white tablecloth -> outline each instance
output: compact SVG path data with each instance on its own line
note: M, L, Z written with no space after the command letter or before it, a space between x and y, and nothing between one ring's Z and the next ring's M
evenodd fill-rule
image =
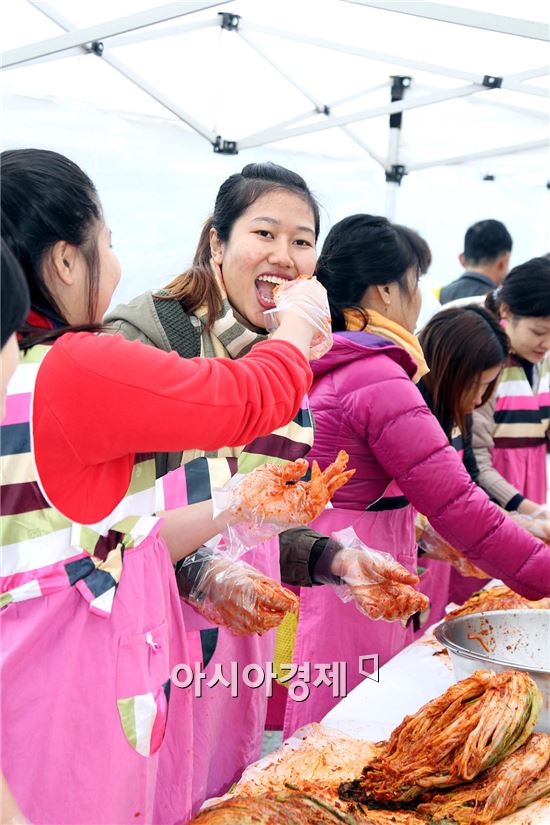
M405 715L415 713L422 705L441 694L456 681L449 656L435 639L431 628L422 638L403 650L380 669L378 682L368 678L358 685L323 718L322 724L339 730L357 738L375 741L388 738L392 730L401 723Z

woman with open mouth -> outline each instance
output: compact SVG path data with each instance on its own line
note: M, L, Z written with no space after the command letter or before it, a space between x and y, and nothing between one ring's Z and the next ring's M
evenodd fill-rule
M184 358L193 356L239 358L267 336L265 311L274 308L273 291L276 286L302 275L313 275L316 263L315 243L320 229L319 207L302 177L273 163L247 165L240 173L232 175L220 186L212 216L204 225L191 268L174 279L160 293L145 293L124 306L117 306L107 318L112 330L165 350L177 350ZM260 755L267 703L265 686L257 689L246 686L239 675L238 697L222 684L203 688L201 697L194 697L194 749L193 794L195 810L207 798L224 792L248 764ZM246 473L267 462L282 462L306 456L313 442L313 424L306 398L301 409L290 424L243 447L207 454L195 451L157 455L157 476L184 464L186 471L188 502L210 499L212 486L221 487L235 472ZM237 638L227 628L215 626L197 614L190 605L181 600L190 646L209 681L220 667L227 679L231 673L231 663L238 663L240 673L247 664L264 665L273 660L275 633ZM303 551L302 562L294 561L284 579L292 584L311 584L308 563L310 551L320 535L306 529L292 532L292 551L296 559L296 533L301 532ZM280 546L277 538L261 544L245 556L247 562L273 578L280 580ZM188 581L190 566L178 569L178 583L184 600L192 584ZM281 550L284 556L285 538L282 533Z

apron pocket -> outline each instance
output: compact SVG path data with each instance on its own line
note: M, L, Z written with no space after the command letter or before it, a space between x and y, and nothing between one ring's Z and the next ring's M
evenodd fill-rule
M163 740L166 726L170 693L169 643L167 621L143 634L120 637L119 645L116 681L117 706L124 735L131 746L143 756L148 757L157 752Z

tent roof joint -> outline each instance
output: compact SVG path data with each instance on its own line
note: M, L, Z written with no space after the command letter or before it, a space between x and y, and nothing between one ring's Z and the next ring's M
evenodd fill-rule
M486 75L483 77L482 84L483 86L489 88L501 88L503 80L503 78L492 75Z
M217 135L215 140L212 144L214 152L221 154L234 155L238 154L238 148L237 141L229 140L222 139L221 135Z
M220 19L220 25L222 29L229 31L238 31L241 18L241 16L237 14L225 12L217 12Z
M390 168L385 171L385 178L387 183L397 183L399 186L403 177L408 174L406 166L401 164L393 164Z
M403 98L405 90L411 86L413 78L409 75L391 75L392 84L391 89L391 101L404 99Z

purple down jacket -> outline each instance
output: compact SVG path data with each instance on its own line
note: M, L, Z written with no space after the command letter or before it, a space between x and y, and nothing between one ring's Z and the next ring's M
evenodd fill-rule
M315 380L310 399L316 422L314 447L309 455L325 467L341 448L350 454L349 466L357 471L347 484L336 492L332 503L312 525L325 535L352 526L363 543L391 554L409 570L417 572L417 550L414 524L415 508L428 516L437 530L489 574L500 578L523 595L536 599L550 594L550 549L511 522L470 479L460 459L411 380L416 367L406 350L386 340L363 332L336 334L333 349L320 361L313 364ZM320 721L342 696L364 679L363 657L377 656L380 667L415 638L410 622L405 628L398 622L370 621L355 608L354 602L342 603L331 587L301 588L299 618L292 663L306 675L323 664L341 675L330 682L311 676L306 695L286 699L283 736L287 737L304 724ZM447 600L449 565L431 561L418 586L431 599L430 622L440 617Z
M411 380L415 367L407 351L392 343L363 331L336 334L333 348L322 360L314 364L315 384L310 398L316 424L315 443L310 457L317 459L322 467L333 460L336 451L342 449L350 453L349 468L356 468L356 474L334 497L334 507L340 509L366 507L378 499L393 479L415 508L427 516L435 529L483 570L527 598L538 599L550 595L550 548L514 524L470 479L457 454Z

